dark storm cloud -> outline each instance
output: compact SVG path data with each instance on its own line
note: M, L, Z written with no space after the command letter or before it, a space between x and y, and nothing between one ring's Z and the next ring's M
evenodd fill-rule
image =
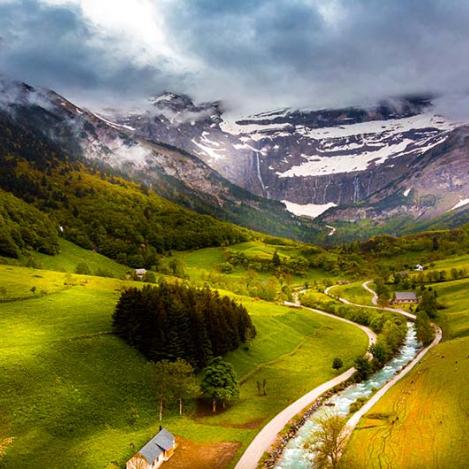
M91 96L95 101L104 100L112 101L117 97L129 97L147 95L154 92L155 88L163 88L171 85L171 76L162 74L159 68L160 64L148 64L137 66L124 56L113 54L113 41L106 44L92 42L97 33L96 27L85 19L78 8L70 5L64 6L55 6L45 5L33 0L0 3L0 71L8 76L34 84L52 88L68 96L79 97L88 102Z
M246 2L232 2L229 8L217 1L186 0L173 10L169 20L176 37L183 37L184 44L210 68L229 71L233 81L238 81L240 91L266 99L279 97L287 102L324 105L360 101L381 96L427 91L453 91L465 89L469 70L469 1L429 1L419 0L316 2L289 0Z
M161 0L159 11L163 14L167 38L181 63L177 71L161 58L143 63L115 49L112 37L105 43L90 40L97 34L96 26L86 20L77 6L49 6L30 0L4 4L0 1L0 68L18 78L53 87L66 94L94 96L98 100L103 96L141 96L167 88L188 92L202 99L225 98L233 104L255 109L283 105L327 106L356 103L385 96L423 92L450 93L466 92L469 73L469 2L461 0L350 0L346 1L280 0Z

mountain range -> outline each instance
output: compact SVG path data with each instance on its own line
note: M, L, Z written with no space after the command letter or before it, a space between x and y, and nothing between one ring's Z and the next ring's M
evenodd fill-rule
M283 109L242 117L232 117L221 101L197 104L188 96L165 92L149 99L146 105L131 111L116 109L93 112L77 106L55 92L2 78L0 82L0 113L47 138L70 156L94 165L102 165L141 183L166 198L193 210L258 230L308 241L341 241L383 232L397 234L435 227L454 226L469 219L469 126L443 117L436 112L431 96L413 96L385 100L373 106L338 109Z

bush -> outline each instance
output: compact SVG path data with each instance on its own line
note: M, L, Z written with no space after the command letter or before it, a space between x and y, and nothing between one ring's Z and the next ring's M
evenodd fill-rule
M334 358L332 363L332 367L334 370L338 370L342 368L343 366L343 362L340 358L336 357L337 358Z
M91 271L88 265L84 262L80 262L76 267L75 272L76 274L89 275L91 274Z

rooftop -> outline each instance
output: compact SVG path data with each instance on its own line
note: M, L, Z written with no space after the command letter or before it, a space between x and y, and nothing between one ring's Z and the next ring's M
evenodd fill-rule
M162 452L171 449L174 445L175 438L170 432L163 428L160 432L147 443L139 452L143 456L144 456L148 463L152 464L158 457Z
M417 300L417 297L415 293L413 292L396 292L395 294L395 298L396 300L409 301L413 301Z

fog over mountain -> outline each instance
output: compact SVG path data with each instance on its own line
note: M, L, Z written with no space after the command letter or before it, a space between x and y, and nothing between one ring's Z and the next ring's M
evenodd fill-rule
M132 103L168 89L189 94L199 101L222 99L233 112L246 113L286 106L339 107L364 104L388 97L426 92L449 97L441 103L447 111L466 114L467 105L458 111L461 101L458 96L466 93L469 62L463 59L469 46L469 3L461 0L446 2L440 0L414 1L276 0L240 1L216 0L124 0L117 2L110 0L0 0L0 70L17 79L54 89L78 103L95 108Z

